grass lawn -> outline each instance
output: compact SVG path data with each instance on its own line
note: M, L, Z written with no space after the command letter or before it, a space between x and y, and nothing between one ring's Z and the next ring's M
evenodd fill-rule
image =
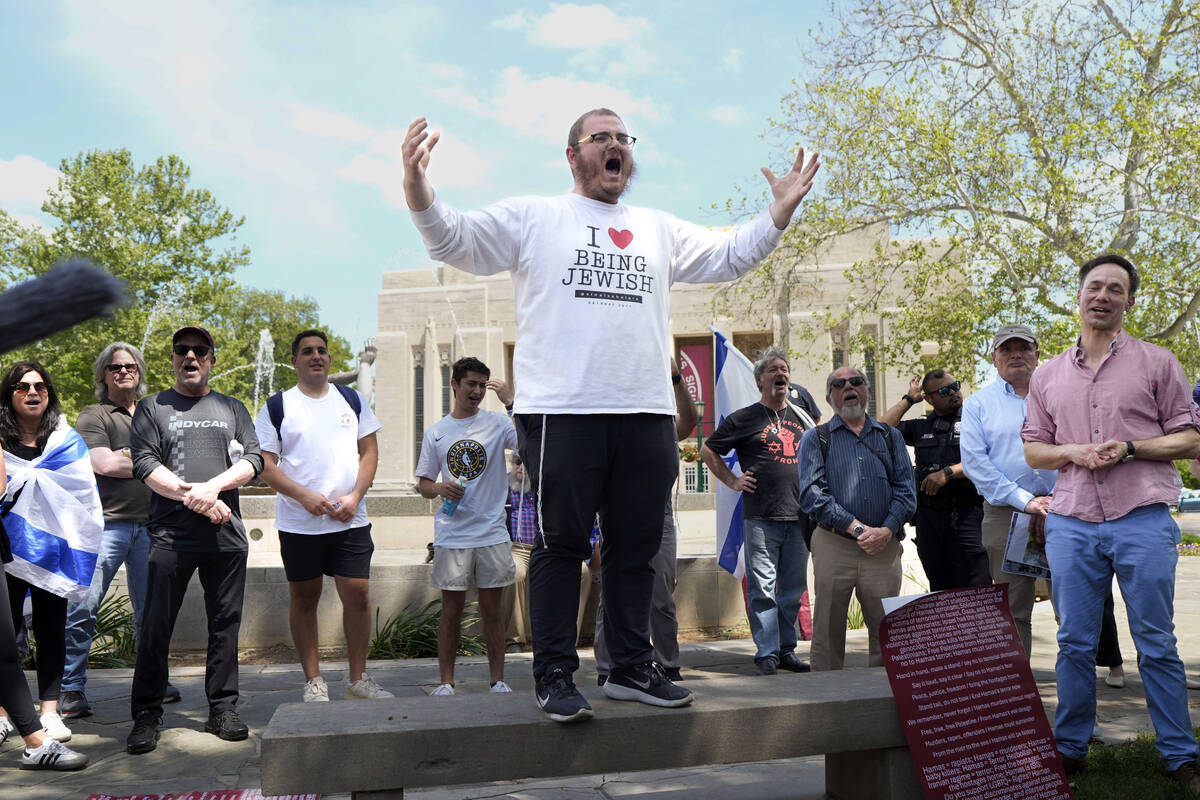
M1089 751L1087 770L1076 777L1073 785L1077 800L1195 800L1195 796L1166 776L1165 770L1154 746L1154 736L1144 735L1135 741L1111 746L1093 745Z

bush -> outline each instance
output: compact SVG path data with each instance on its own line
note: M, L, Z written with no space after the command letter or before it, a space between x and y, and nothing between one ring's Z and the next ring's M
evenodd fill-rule
M422 608L411 605L386 621L381 628L379 621L380 609L376 610L376 630L368 648L368 658L377 659L437 657L437 632L441 614L441 599L434 599ZM478 655L487 652L482 638L464 632L460 638L458 655ZM478 622L477 603L469 603L464 612L461 626L464 631Z

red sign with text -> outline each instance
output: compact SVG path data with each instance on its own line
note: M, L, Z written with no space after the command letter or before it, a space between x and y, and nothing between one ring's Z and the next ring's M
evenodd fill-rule
M704 402L701 419L702 431L706 437L713 432L715 411L713 399L712 370L713 357L711 344L684 346L680 348L680 367L682 378L694 402Z

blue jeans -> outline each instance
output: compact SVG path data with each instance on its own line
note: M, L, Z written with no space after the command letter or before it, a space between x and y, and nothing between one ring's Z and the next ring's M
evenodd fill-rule
M135 621L135 638L141 629L150 545L149 533L145 524L127 521L106 521L95 570L86 600L68 604L66 634L66 660L61 691L83 691L86 683L87 660L93 637L97 612L118 569L125 563L128 589Z
M1200 757L1189 716L1185 669L1177 652L1173 621L1173 608L1179 529L1163 504L1142 507L1117 520L1094 524L1051 513L1046 524L1046 550L1053 576L1052 595L1060 620L1058 635L1059 652L1056 665L1058 704L1055 719L1055 734L1060 751L1069 757L1085 759L1096 713L1095 661L1104 603L1115 572L1127 608L1129 625L1138 653L1138 668L1144 685L1148 709L1157 735L1156 746L1168 770Z
M809 553L803 537L803 524L799 521L744 519L744 556L749 606L748 615L751 632L756 646L756 660L794 651L797 641L796 625L803 594L807 587L807 565Z

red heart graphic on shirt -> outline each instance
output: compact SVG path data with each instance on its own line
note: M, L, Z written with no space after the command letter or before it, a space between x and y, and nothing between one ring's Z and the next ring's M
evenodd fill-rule
M632 232L628 230L619 230L609 227L608 232L610 238L619 248L624 249L632 242L633 238Z

